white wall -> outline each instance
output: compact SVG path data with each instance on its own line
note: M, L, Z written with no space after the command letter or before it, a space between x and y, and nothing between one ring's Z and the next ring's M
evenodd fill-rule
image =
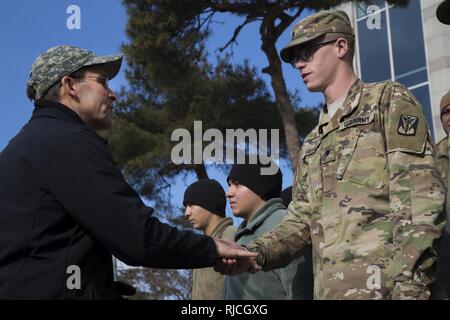
M442 0L421 0L423 26L427 63L428 74L430 85L430 95L433 114L434 130L436 142L445 136L440 120L440 111L439 107L441 98L450 88L450 26L440 23L435 16L437 6L441 3Z

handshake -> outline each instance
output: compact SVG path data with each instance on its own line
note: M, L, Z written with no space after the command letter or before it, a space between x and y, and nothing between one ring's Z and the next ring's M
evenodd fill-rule
M218 257L218 261L214 269L217 272L219 272L224 275L232 276L240 274L244 272L249 272L253 274L261 270L261 266L257 265L257 253L251 252L246 248L232 241L222 239L214 238L215 243L217 248Z

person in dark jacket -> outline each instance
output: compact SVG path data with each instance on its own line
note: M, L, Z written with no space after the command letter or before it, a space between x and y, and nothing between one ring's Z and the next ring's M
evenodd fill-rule
M112 254L129 265L159 268L194 268L216 266L219 257L224 262L250 258L246 251L230 242L176 229L152 217L153 209L144 205L137 193L127 184L111 158L106 143L94 130L109 128L111 124L112 108L116 97L108 86L108 81L116 76L121 66L122 55L97 57L93 52L71 46L58 46L49 49L38 57L32 67L27 86L27 96L35 102L35 108L29 121L0 154L0 299L113 299L116 295L113 278Z
M203 179L193 183L185 190L183 202L185 209L185 216L195 229L200 230L206 235L223 239L233 240L236 229L233 225L232 219L225 216L226 201L225 192L221 185L216 180L210 179ZM219 273L214 271L213 268L202 268L193 270L192 277L192 300L218 300L222 299L224 277Z
M279 169L272 175L265 175L261 173L262 166L258 164L237 164L232 167L227 179L229 188L226 194L229 199L231 209L234 216L245 219L239 227L235 236L235 241L240 244L246 245L274 227L282 221L286 213L286 209L280 196L282 181L282 175ZM260 272L256 274L244 273L234 276L225 276L224 293L224 300L257 300L261 299L272 300L311 300L313 296L312 252L310 246L302 256L294 260L285 267L266 272Z

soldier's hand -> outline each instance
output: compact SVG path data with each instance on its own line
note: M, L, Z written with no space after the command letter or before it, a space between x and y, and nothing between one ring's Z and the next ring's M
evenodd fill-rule
M256 261L257 253L250 252L248 249L228 240L218 239L213 239L216 241L216 245L218 249L219 260L217 264L214 269L222 274L227 275L236 275L245 272L256 273L261 269Z

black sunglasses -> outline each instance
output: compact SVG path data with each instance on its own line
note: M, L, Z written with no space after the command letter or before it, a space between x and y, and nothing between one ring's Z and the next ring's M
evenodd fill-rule
M333 43L334 43L339 39L337 39L329 41L320 43L313 45L308 45L298 49L294 51L291 59L291 64L294 68L296 64L301 61L309 61L316 51L323 46Z

